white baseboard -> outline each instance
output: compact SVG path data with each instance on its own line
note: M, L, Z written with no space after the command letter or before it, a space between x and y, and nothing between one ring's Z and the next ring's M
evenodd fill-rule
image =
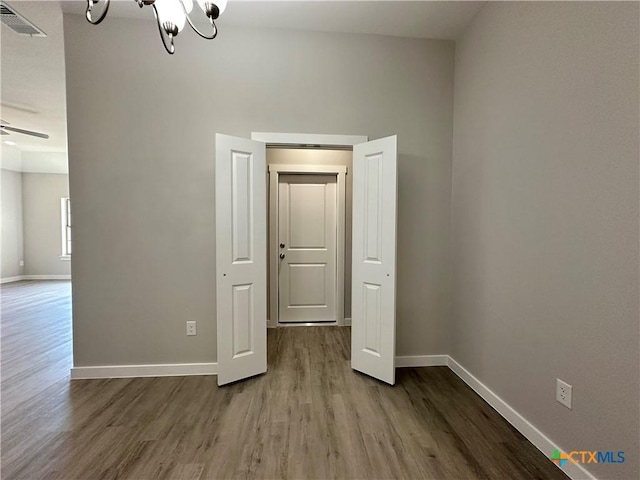
M24 275L23 278L25 280L71 280L71 275L66 274L68 275Z
M351 326L352 323L352 319L350 318L344 318L344 326Z
M24 276L23 275L19 275L21 276L8 277L0 279L0 284L2 284L14 282L24 280Z
M218 363L188 363L186 364L166 364L144 365L97 366L77 367L71 368L71 380L86 379L121 378L146 377L180 376L203 375L216 375Z
M0 279L0 284L8 283L12 282L28 280L71 280L71 275L19 275L21 276L9 277Z
M524 436L548 458L552 456L555 449L565 451L555 444L532 424L456 361L448 355L448 367L491 406L517 430ZM560 469L572 479L576 480L581 479L597 480L596 478L581 465L568 462Z
M396 368L411 367L446 366L448 366L448 355L421 355L417 356L396 356Z

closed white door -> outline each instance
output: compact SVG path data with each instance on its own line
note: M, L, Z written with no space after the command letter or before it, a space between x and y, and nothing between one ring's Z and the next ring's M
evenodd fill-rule
M336 321L337 249L337 177L333 175L279 175L278 193L279 207L278 215L279 269L279 322L313 322Z
M215 184L216 238L216 281L218 385L222 385L255 375L266 372L266 308L267 304L266 265L267 234L266 229L266 147L264 143L225 135L216 134Z
M396 243L397 161L397 137L393 136L354 146L353 165L352 295L352 368L390 384L395 382Z

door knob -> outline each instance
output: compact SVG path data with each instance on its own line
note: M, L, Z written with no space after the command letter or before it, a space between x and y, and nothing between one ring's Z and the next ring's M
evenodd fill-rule
M285 246L285 244L284 243L280 243L280 248L284 248Z
M285 258L285 254L284 253L280 253L279 255L280 259L284 259Z

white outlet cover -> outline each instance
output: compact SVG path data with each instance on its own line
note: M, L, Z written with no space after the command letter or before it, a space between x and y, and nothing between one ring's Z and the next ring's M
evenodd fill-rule
M556 397L557 401L565 406L570 409L572 408L572 386L565 382L557 378Z
M196 329L196 322L194 321L188 321L187 320L186 325L187 336L194 336L197 334Z

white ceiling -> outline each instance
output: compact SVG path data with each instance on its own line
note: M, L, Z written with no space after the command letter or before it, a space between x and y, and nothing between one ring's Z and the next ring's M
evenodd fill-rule
M256 26L264 26L278 28L335 32L388 35L393 36L452 40L458 38L485 2L471 1L368 1L359 0L345 1L330 1L241 2L230 2L224 15L220 20L221 29L224 21L231 25Z
M17 147L2 146L2 157L15 159L14 150L22 152L22 171L31 171L46 168L59 171L60 167L52 167L44 155L24 155L24 152L66 152L66 112L64 56L62 12L83 15L87 4L84 0L62 1L47 0L39 1L7 0L8 5L47 33L46 38L19 36L3 24L1 28L1 104L0 117L16 127L43 132L50 135L49 141L18 134L1 137L17 142ZM231 0L226 10L217 23L223 35L225 25L384 35L420 38L455 39L459 37L485 2L471 1L371 1L358 0L344 1L323 0L319 1L257 1ZM154 20L149 7L139 8L134 0L113 0L107 17L124 17ZM15 170L15 161L9 165L3 160L1 166ZM41 166L30 164L38 158L43 162ZM63 158L59 155L51 155L58 162Z
M221 30L227 25L260 27L333 32L372 34L419 38L444 39L457 39L486 1L448 1L354 0L346 1L330 0L282 1L260 0L230 0L226 10L217 22ZM133 0L116 0L110 8L108 16L144 19L153 20L153 14L144 6L141 10ZM67 13L85 14L86 2L63 1L63 11Z

